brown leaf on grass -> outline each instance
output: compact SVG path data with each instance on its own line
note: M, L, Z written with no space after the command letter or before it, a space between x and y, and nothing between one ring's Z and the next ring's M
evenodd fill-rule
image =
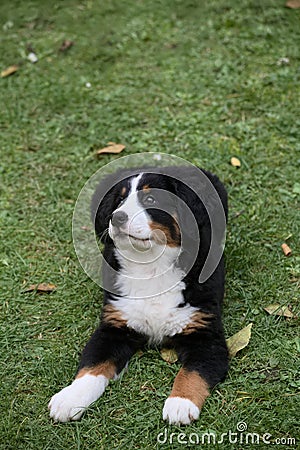
M291 0L287 1L285 5L287 8L294 9L299 9L300 7L300 0Z
M85 226L81 226L80 229L84 231L90 231L91 229L91 227Z
M178 361L178 356L175 350L171 349L162 349L160 352L162 359L170 364L172 364Z
M273 315L283 316L289 318L293 318L294 316L294 315L287 306L282 306L279 304L271 304L264 308L264 309L268 314Z
M285 256L290 256L292 253L292 251L290 247L285 243L284 242L281 246L282 249Z
M59 49L60 52L65 52L71 48L74 44L74 42L70 40L64 40Z
M53 291L56 289L56 285L49 283L41 283L39 284L33 284L28 287L25 291L26 292L30 292L35 291L39 293L48 293Z
M239 159L235 157L232 157L230 163L231 161L231 165L235 167L241 167L241 163Z
M251 336L251 330L253 323L251 323L245 327L241 330L226 340L230 358L234 357L237 353L237 352L241 350L247 346L250 340Z
M1 72L1 77L4 78L9 76L15 73L19 68L19 66L17 65L12 65L10 66Z
M96 155L109 154L118 154L120 153L126 148L125 145L121 144L117 144L113 142L109 142L107 147L105 147L96 151Z

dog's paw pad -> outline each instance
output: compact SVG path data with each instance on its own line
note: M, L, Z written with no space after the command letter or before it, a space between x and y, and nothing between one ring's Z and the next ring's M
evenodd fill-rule
M168 421L171 424L182 425L180 424L187 425L193 421L198 419L200 412L199 408L191 401L189 399L178 397L169 397L166 401L163 410L163 419Z

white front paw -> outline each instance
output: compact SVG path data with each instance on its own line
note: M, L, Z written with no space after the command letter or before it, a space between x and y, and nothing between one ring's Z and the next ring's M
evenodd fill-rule
M188 425L193 421L198 419L200 412L199 408L191 401L189 399L178 397L169 397L165 402L163 410L163 420L167 420L171 424L181 425L179 424Z
M48 407L50 410L50 417L54 419L55 421L66 422L70 420L78 420L82 415L84 411L87 406L83 395L79 397L76 391L72 385L66 387L52 397Z
M72 420L79 420L87 407L101 396L105 389L108 383L108 379L104 376L100 375L99 376L85 375L82 377L77 379L70 385L66 387L52 397L49 403L48 407L50 411L50 417L56 421L65 422Z

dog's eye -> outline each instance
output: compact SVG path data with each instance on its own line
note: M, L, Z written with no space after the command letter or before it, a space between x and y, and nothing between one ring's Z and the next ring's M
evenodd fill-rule
M148 195L143 198L143 202L145 206L151 206L155 204L156 202L155 198L151 195Z
M123 196L124 195L119 195L116 200L116 203L119 207L122 203L123 205L124 200L125 200Z

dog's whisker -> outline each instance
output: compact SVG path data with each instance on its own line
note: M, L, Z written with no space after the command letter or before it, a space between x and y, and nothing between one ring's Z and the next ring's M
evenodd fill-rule
M99 236L99 238L102 242L106 243L105 242L108 236L109 231L107 227Z

